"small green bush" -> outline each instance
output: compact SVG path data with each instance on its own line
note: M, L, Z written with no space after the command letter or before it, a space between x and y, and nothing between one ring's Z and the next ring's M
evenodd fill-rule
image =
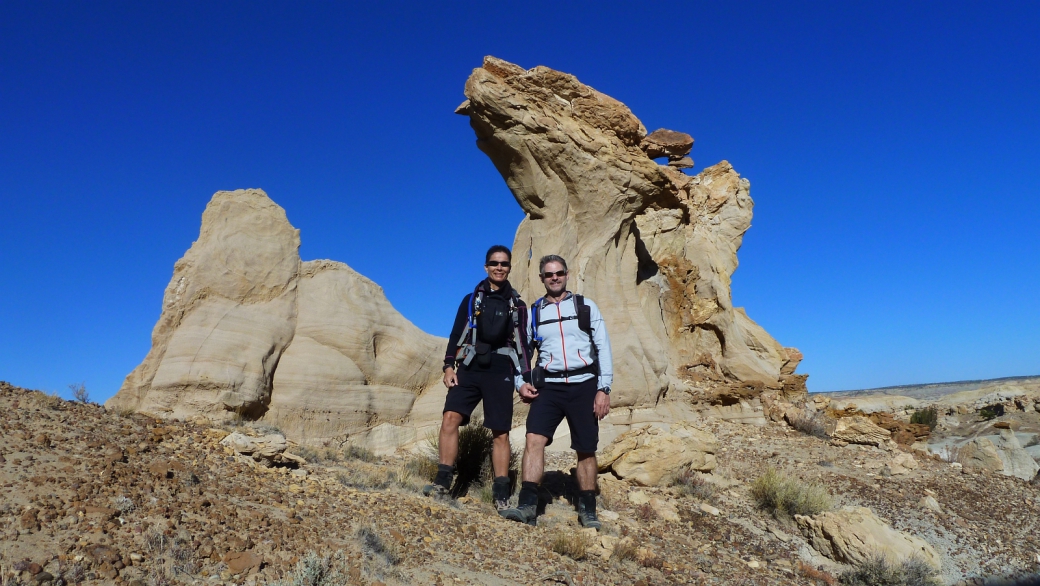
M760 507L778 518L790 518L797 514L804 515L813 515L833 508L833 500L824 488L818 485L807 483L786 475L770 467L766 473L754 481L751 488L752 495L758 503Z
M1004 415L1004 406L1001 404L996 404L994 405L987 406L980 409L979 414L983 420L990 420Z
M839 583L848 586L939 586L941 583L935 570L923 561L917 558L910 558L898 564L891 563L883 556L877 555L870 558L855 568L844 573L839 576Z
M929 407L923 409L917 410L913 412L910 419L910 423L915 424L921 424L928 425L929 429L934 430L937 424L937 411L935 407Z

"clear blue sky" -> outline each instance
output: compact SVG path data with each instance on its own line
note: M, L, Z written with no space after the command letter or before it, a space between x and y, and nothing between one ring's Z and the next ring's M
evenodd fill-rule
M334 2L70 2L14 0L0 6L0 381L67 394L67 384L84 382L95 400L107 399L145 355L174 263L196 238L204 205L217 189L264 188L301 232L303 258L342 260L383 286L393 305L425 331L445 336L460 296L481 276L482 253L491 242L511 243L522 213L488 159L476 149L467 119L453 114L468 75L487 53L530 67L543 64L566 72L629 105L650 130L665 127L693 134L696 171L726 158L751 182L756 211L733 282L734 300L783 344L801 348L811 391L823 391L1040 373L1040 2L643 3L443 3L376 3L364 8Z

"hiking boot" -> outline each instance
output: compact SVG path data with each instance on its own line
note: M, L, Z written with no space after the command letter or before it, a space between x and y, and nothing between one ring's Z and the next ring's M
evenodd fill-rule
M424 496L428 496L433 498L446 499L450 498L450 492L448 488L438 484L431 484L423 486L422 492Z
M537 508L533 505L526 505L501 509L497 512L504 518L533 526L537 525Z
M508 499L501 499L495 498L494 503L496 508L500 513L504 510L511 508Z
M586 507L579 505L578 512L578 518L580 523L583 527L596 529L598 531L601 529L602 525L598 519L594 509L587 509Z

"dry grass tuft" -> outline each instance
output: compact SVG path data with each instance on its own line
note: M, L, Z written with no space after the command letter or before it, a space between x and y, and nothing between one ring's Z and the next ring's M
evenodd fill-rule
M634 514L640 521L647 522L657 518L657 513L649 503L645 503L636 507L635 508Z
M350 466L336 474L337 481L346 486L362 490L381 490L393 487L398 487L410 491L418 490L421 481L403 466L386 466L357 461Z
M814 515L833 508L833 499L822 486L804 482L780 472L770 467L765 474L754 481L752 485L752 495L762 509L769 511L775 518L790 518L797 514L804 515Z
M713 500L716 494L716 486L705 479L704 476L694 471L687 467L683 467L671 478L671 485L679 488L682 494L703 500L709 502Z
M643 550L638 557L637 562L643 567L661 570L664 566L664 559L653 552L648 550Z
M787 417L791 427L804 434L823 439L828 439L829 435L826 431L826 416L818 412L814 413L810 413L806 411Z
M798 574L807 579L812 581L813 585L822 583L826 586L836 586L838 582L836 578L829 573L825 571L814 568L804 562L799 561L795 568Z
M578 561L584 560L588 554L588 550L592 545L592 539L583 533L558 531L553 537L551 544L551 548L554 552L571 558Z
M615 545L610 559L619 563L627 561L637 561L637 548L633 539L627 537L619 540Z
M911 558L897 564L889 562L884 556L878 555L870 558L855 568L841 574L838 580L841 585L854 586L937 586L941 584L936 571L926 563L917 558Z

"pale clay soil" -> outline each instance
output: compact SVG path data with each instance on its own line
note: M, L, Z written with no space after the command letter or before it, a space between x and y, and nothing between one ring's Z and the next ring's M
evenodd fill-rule
M754 506L749 485L770 466L827 487L839 505L866 505L898 529L926 539L942 556L944 583L992 575L1023 575L1037 570L1040 496L1033 484L995 474L969 474L917 452L918 468L906 475L884 477L881 470L893 453L856 444L840 448L774 423L761 428L706 419L695 424L717 435L721 447L709 504L671 488L641 488L602 474L600 483L604 530L580 562L552 551L553 538L580 532L574 510L561 496L547 505L535 528L501 519L474 494L452 502L431 500L418 493L418 479L391 488L363 490L346 486L336 477L346 472L374 474L402 468L400 458L369 464L354 460L328 465L310 463L300 469L265 468L217 443L227 431L188 422L160 421L138 414L117 414L95 405L67 402L0 383L0 575L1 584L46 583L47 576L76 578L85 584L266 584L286 576L307 552L344 551L348 583L369 584L819 584L804 573L807 566L837 576L844 568L812 553L791 521L779 521ZM554 455L547 460L547 489L557 495L565 493L574 456ZM674 506L680 520L663 520L648 506L632 505L628 493L641 491ZM600 537L619 538L637 546L636 559L608 558ZM929 489L943 508L938 514L918 503ZM374 549L357 532L366 526L382 545Z

